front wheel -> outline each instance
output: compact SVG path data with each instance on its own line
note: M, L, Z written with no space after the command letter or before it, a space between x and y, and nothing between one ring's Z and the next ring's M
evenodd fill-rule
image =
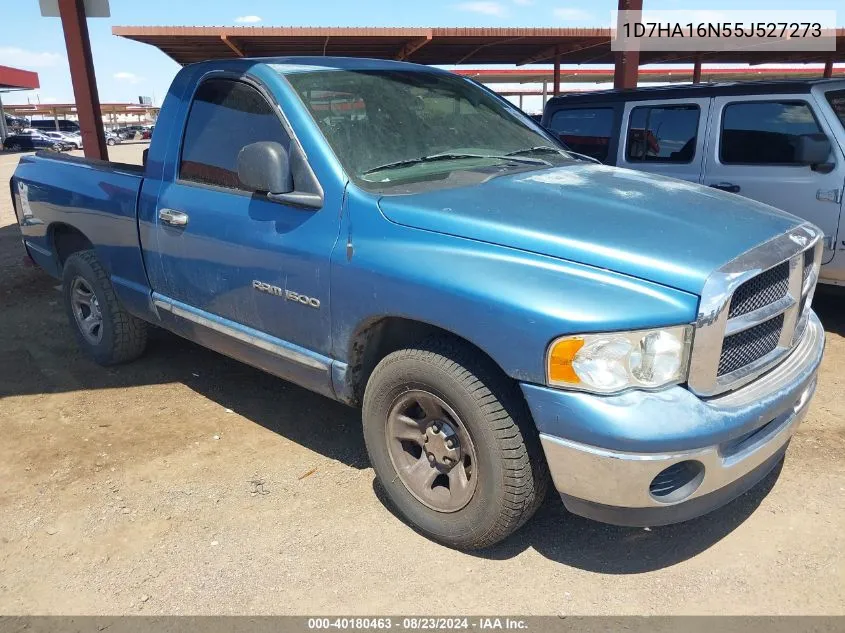
M111 138L107 140L107 145L112 146L116 145L115 144L115 140L112 138Z
M378 364L368 382L364 397L363 418L365 440L372 465L390 502L404 519L429 538L459 549L475 549L490 546L506 538L533 515L546 493L548 472L530 416L514 385L508 381L488 359L459 341L439 337L389 355Z

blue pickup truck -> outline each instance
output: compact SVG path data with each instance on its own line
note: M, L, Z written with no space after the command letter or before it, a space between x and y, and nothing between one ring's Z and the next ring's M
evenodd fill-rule
M821 246L818 228L766 205L687 182L581 161L536 123L489 90L445 71L398 62L325 58L216 60L182 68L167 95L143 167L46 154L22 158L10 185L26 251L45 271L61 279L68 318L82 349L101 365L130 361L142 353L152 324L349 405L361 406L365 441L374 470L394 508L421 533L455 548L480 548L499 542L528 520L544 498L550 478L569 511L612 524L651 526L687 520L719 507L752 487L779 463L812 398L824 345L824 331L810 307L819 270Z

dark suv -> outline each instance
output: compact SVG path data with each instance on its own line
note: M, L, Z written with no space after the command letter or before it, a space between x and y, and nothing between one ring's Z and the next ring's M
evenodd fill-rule
M15 134L7 137L3 145L4 149L15 151L21 151L45 149L47 150L62 151L70 146L40 134Z

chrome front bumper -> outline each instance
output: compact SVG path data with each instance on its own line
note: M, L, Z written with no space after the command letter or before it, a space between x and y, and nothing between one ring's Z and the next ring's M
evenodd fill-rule
M689 519L714 509L741 494L762 479L781 458L789 441L806 413L816 386L816 374L823 355L824 331L817 317L812 312L802 340L781 364L745 387L716 398L700 400L679 386L656 394L635 392L609 397L585 396L599 400L591 410L598 415L624 411L623 422L593 419L596 426L619 424L629 435L624 444L637 450L623 450L604 448L546 432L560 425L560 420L537 420L537 415L566 415L566 410L581 411L570 402L564 402L557 412L529 390L524 390L541 434L541 440L556 488L571 511L607 522L632 525L656 525ZM692 434L717 440L699 448L649 452L649 445L666 445L666 440L642 431L642 427L667 428L674 422L691 430ZM679 462L691 462L701 473L677 495L655 496L650 488L658 474ZM716 437L709 432L714 427L721 429ZM681 442L678 437L668 442Z

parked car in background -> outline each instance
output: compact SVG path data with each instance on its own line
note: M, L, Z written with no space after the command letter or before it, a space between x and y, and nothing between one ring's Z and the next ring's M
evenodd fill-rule
M810 221L824 232L820 282L845 286L845 224L842 220L845 195L845 80L832 79L807 81L776 81L674 86L618 91L591 92L557 96L547 103L542 124L560 137L573 150L593 157L606 164L662 174L706 185L774 206Z
M145 350L150 323L362 410L367 454L389 502L417 530L454 548L491 546L524 524L543 502L549 477L571 512L614 524L651 526L683 521L711 511L754 487L779 464L815 393L825 333L811 306L821 255L820 229L786 212L718 190L655 175L574 160L546 130L489 90L445 70L392 61L321 57L208 61L182 67L166 97L144 166L39 154L22 157L11 181L13 204L29 257L62 282L64 310L82 351L104 366L134 360ZM343 107L326 108L326 95L343 95ZM317 424L306 412L296 423ZM652 130L648 116L635 127Z
M77 150L83 147L81 135L65 132L55 132L45 131L41 133L47 137L63 143L69 147L67 148Z
M15 151L25 151L38 150L42 149L56 151L63 151L71 147L63 141L51 138L37 132L31 133L23 133L11 135L6 138L3 145L4 149Z
M112 146L116 145L121 143L123 139L118 134L113 131L106 131L105 136L107 145Z
M150 138L150 126L136 125L131 125L115 129L114 132L120 136L124 140L133 140L137 138Z
M80 128L78 122L69 120L59 119L58 121L51 119L43 119L41 120L32 120L29 125L29 127L41 131L54 131L69 132L79 134L80 132Z

